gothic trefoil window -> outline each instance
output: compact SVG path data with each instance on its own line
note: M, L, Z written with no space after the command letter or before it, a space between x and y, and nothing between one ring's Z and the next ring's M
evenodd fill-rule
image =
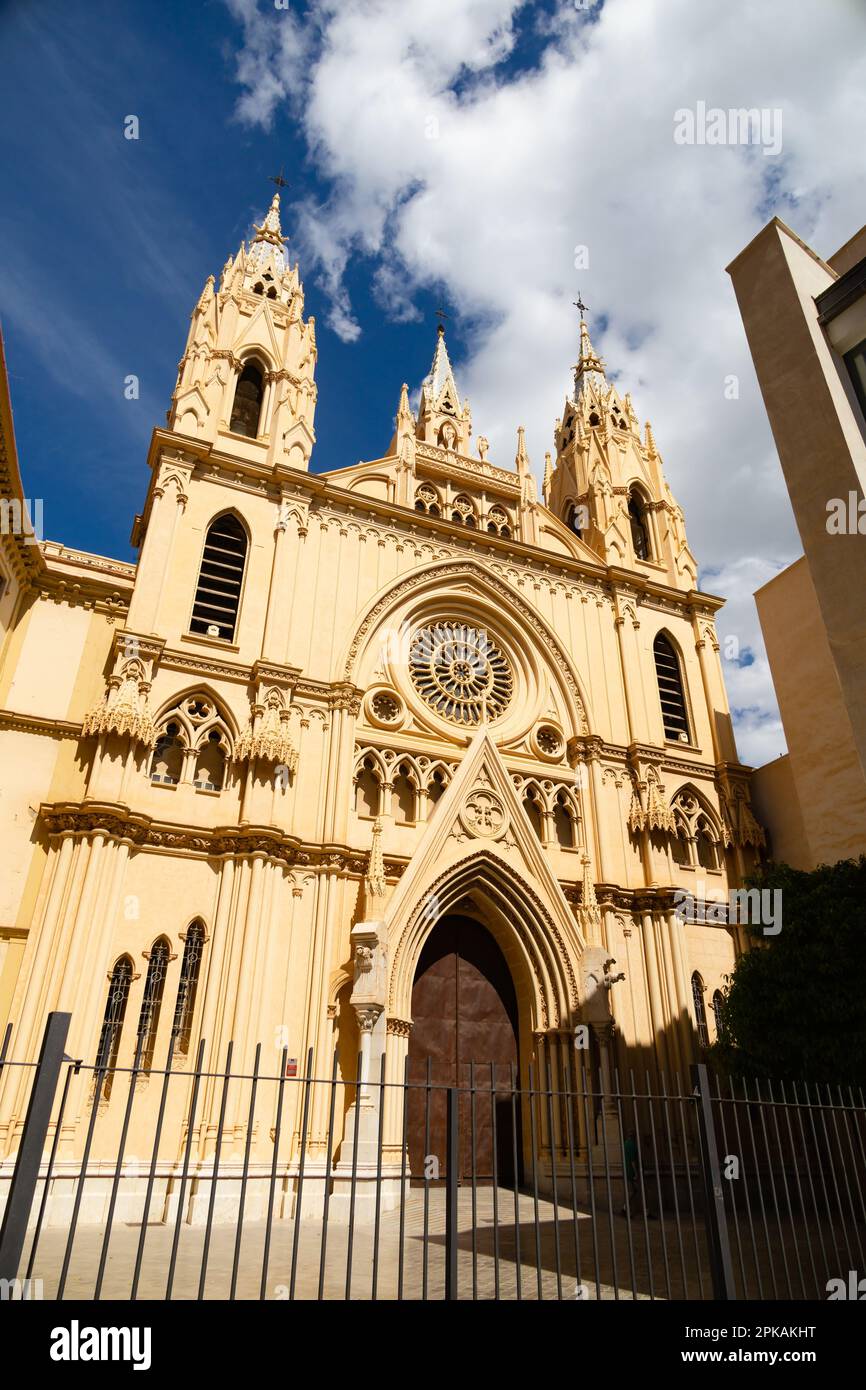
M688 742L689 730L679 655L664 633L659 633L655 639L653 648L665 736L668 739Z
M215 519L208 530L203 555L190 625L191 632L230 641L234 640L247 551L247 535L239 519L230 512Z

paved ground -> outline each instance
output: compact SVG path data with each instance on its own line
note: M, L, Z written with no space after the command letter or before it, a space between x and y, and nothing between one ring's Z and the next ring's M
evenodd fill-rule
M599 1214L595 1248L591 1214L539 1199L537 1222L532 1195L519 1194L519 1221L515 1222L513 1191L497 1190L498 1221L494 1223L494 1193L489 1187L477 1189L474 1224L471 1188L460 1188L458 1214L458 1280L460 1298L505 1299L650 1298L646 1233L640 1219L632 1221L631 1240L625 1219ZM417 1300L425 1294L434 1299L444 1296L445 1260L445 1191L433 1187L429 1194L425 1259L423 1191L414 1188L406 1201L402 1285L403 1297ZM328 1221L322 1295L327 1299L369 1299L373 1294L373 1223L356 1224L350 1253L346 1226ZM654 1297L701 1297L692 1231L684 1255L686 1278L684 1286L674 1221L650 1222ZM101 1297L129 1298L141 1226L116 1224L109 1245ZM92 1299L105 1231L99 1227L81 1226L76 1234L64 1297ZM175 1226L153 1224L147 1230L138 1294L139 1298L164 1298ZM377 1298L396 1299L400 1281L400 1212L396 1210L381 1215L375 1292ZM294 1296L305 1300L318 1297L321 1269L322 1221L304 1218L298 1238ZM236 1236L233 1225L213 1227L207 1252L206 1297L220 1300L230 1296ZM272 1227L265 1295L273 1300L291 1296L294 1222L281 1220ZM187 1299L197 1297L205 1244L203 1227L181 1226L172 1298ZM259 1298L266 1223L245 1222L238 1259L236 1298ZM44 1298L55 1298L67 1238L61 1229L46 1229L41 1236L32 1277L42 1279ZM661 1248L663 1237L669 1248L668 1282Z
M707 1298L712 1296L704 1231L689 1219L625 1217L599 1209L596 1213L539 1199L537 1219L532 1195L520 1193L516 1222L513 1191L497 1189L498 1221L494 1222L494 1190L478 1187L474 1222L471 1188L460 1188L458 1214L458 1281L460 1298L587 1299ZM293 1288L294 1221L273 1222L264 1295L270 1299L316 1299L321 1284L324 1299L369 1299L374 1293L373 1223L356 1222L350 1253L347 1226L329 1220L322 1277L322 1221L304 1217L299 1231ZM786 1264L794 1296L825 1297L820 1268L811 1279L801 1223L756 1238L742 1231L743 1258L731 1230L734 1277L741 1283L741 1264L746 1266L748 1296L758 1296L755 1268L760 1267L763 1298L787 1297ZM429 1189L426 1243L423 1190L414 1187L406 1200L401 1292L406 1299L443 1298L445 1271L445 1201L442 1187ZM139 1225L115 1223L105 1268L101 1298L129 1299L141 1229ZM92 1299L105 1235L102 1227L81 1226L76 1235L64 1297ZM138 1294L141 1299L164 1299L175 1226L154 1224L147 1228ZM216 1300L230 1297L237 1234L233 1225L214 1225L208 1245L204 1296ZM394 1300L400 1287L400 1212L396 1210L381 1214L375 1297ZM198 1295L206 1236L203 1226L181 1225L172 1298L191 1299ZM236 1298L259 1298L266 1228L263 1221L247 1221L238 1247ZM43 1297L55 1298L67 1237L61 1229L48 1229L41 1236L32 1277L43 1280ZM798 1251L805 1281L798 1283Z

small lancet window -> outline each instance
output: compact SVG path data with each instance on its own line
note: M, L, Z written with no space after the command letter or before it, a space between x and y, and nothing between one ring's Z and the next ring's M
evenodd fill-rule
M192 1023L204 944L204 928L200 922L193 922L187 931L172 1027L173 1049L182 1054L188 1054L192 1031Z
M544 841L543 812L538 793L535 788L529 788L523 800L523 807L539 840Z
M640 494L634 488L629 496L628 509L633 547L636 558L643 560L651 560L651 550L646 505Z
M376 773L375 764L371 758L366 758L355 780L355 810L358 815L365 818L374 818L379 814L380 802L380 783Z
M246 363L237 384L230 423L230 428L232 432L253 438L258 438L261 409L264 392L264 377L261 369L255 361ZM261 288L257 286L257 292L261 292Z
M692 974L691 980L695 1020L700 1044L704 1049L709 1043L709 1038L704 1000L704 982L698 971Z
M408 774L408 769L405 765L401 765L393 783L392 799L394 808L394 819L397 824L409 824L415 822L415 790Z
M198 790L217 791L222 789L225 778L226 757L221 731L213 728L198 753L194 779L194 785Z
M575 825L571 809L564 792L560 792L557 796L553 810L554 825L557 841L562 848L575 848Z
M149 1071L153 1062L165 981L170 955L170 947L165 938L160 938L153 945L150 953L137 1031L140 1065L144 1071Z
M104 1074L102 1085L104 1098L109 1099L117 1060L133 970L132 960L127 956L122 956L114 965L110 979L97 1053L95 1070L97 1075Z
M226 513L215 520L209 528L204 549L190 628L192 632L220 638L229 641L234 640L247 548L247 535L238 518L231 513Z
M180 727L176 722L170 722L156 743L152 760L150 774L152 782L170 785L177 785L181 778L183 768L184 748Z

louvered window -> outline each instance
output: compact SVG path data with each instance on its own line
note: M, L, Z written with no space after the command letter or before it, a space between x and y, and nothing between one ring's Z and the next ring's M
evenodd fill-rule
M231 641L235 634L247 546L246 534L239 520L233 514L226 514L216 519L208 530L190 626L190 631Z
M654 641L654 654L665 736L669 739L689 741L689 728L679 658L671 643L663 634L659 634Z

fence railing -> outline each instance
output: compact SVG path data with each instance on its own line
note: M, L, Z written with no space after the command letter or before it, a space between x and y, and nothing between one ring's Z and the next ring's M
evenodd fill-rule
M206 1069L202 1041L193 1065L122 1068L71 1060L64 1053L69 1015L50 1015L37 1064L8 1060L8 1032L0 1057L1 1080L29 1088L26 1113L0 1174L7 1182L0 1246L0 1287L8 1294L55 1299L351 1299L824 1299L831 1281L865 1269L866 1112L862 1094L829 1087L721 1083L699 1064L688 1079L615 1074L606 1090L577 1055L558 1073L474 1063L459 1075L428 1062L425 1073L387 1082L384 1057L376 1074L341 1078L336 1054L329 1077L313 1075L312 1051L300 1070L282 1053L279 1068L263 1072L259 1045L251 1070L234 1070L232 1045L221 1069Z

